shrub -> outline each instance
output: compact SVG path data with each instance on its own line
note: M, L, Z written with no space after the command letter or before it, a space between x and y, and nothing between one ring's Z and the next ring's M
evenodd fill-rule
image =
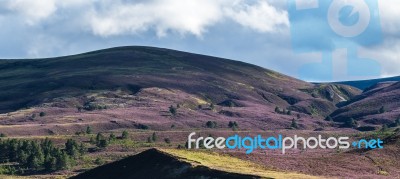
M379 109L378 113L381 114L385 113L386 111L385 107L383 106Z
M86 130L86 134L91 134L92 132L92 130L90 126L87 126Z
M215 128L217 125L218 124L214 121L207 121L206 123L206 127L209 128Z
M155 142L157 141L157 136L155 132L153 132L151 139L154 143Z
M149 129L149 126L142 124L138 124L135 126L139 129L141 129L145 130Z
M171 142L169 138L166 138L164 139L165 143L170 144Z
M353 119L355 118L349 118L349 119L345 121L344 126L345 127L351 128L355 128L359 125L358 124L356 120Z
M122 133L121 138L124 139L128 139L129 137L129 133L128 132L124 130Z
M213 110L215 109L215 106L212 102L210 105L210 109Z
M234 127L238 128L238 123L237 125L236 121L230 121L228 125L229 128L234 128Z
M298 129L298 125L296 120L293 118L291 124L291 128Z
M0 133L0 136L1 138L6 137L6 134L2 133Z
M387 124L383 124L381 130L382 132L386 132L388 129L388 128Z
M177 113L177 108L175 108L175 107L171 105L169 108L169 111L174 117Z
M109 136L109 141L111 142L116 140L116 137L112 132Z
M44 112L40 112L39 115L41 117L43 117L47 114Z

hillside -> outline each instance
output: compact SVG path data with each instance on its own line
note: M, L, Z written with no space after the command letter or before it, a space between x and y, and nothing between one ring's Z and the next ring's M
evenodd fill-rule
M400 82L382 82L368 88L361 94L348 101L346 105L337 110L330 115L335 121L340 121L342 122L350 118L354 118L356 120L360 122L359 126L366 125L380 125L387 124L390 128L395 122L395 120L400 118Z
M344 102L359 94L360 90L346 85L328 84L316 85L292 78L276 72L253 65L231 60L165 49L146 47L119 47L77 55L45 59L0 60L0 113L0 124L14 127L2 129L7 133L27 134L23 127L30 124L32 133L39 134L51 133L56 134L79 130L90 124L102 129L126 128L139 127L144 124L155 129L161 129L174 125L184 127L203 127L207 120L221 121L219 127L223 127L231 120L240 121L243 128L273 129L289 127L292 119L297 117L301 128L315 128L325 122L320 121L337 108L336 103ZM177 113L172 116L167 109L172 105L178 108ZM37 117L42 112L47 115Z
M108 164L95 168L71 178L72 179L91 179L124 178L225 178L229 179L234 178L240 179L255 178L291 178L295 179L308 178L317 178L313 176L295 173L281 172L268 170L260 165L255 164L250 162L231 157L220 155L222 154L170 149L161 150L155 149L151 149L136 155Z

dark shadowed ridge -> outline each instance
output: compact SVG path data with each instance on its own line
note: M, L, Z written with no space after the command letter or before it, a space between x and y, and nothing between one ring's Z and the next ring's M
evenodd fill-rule
M98 167L73 177L70 179L108 179L112 178L119 179L129 179L134 178L138 179L157 178L180 178L184 179L191 178L212 178L241 179L260 178L262 177L240 174L232 173L211 169L207 167L199 165L195 166L187 162L179 160L174 156L156 149L150 149L139 154L108 164Z

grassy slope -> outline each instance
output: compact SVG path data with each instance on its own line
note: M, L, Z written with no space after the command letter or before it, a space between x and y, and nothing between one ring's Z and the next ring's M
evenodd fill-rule
M242 160L231 156L227 156L216 153L206 152L201 152L185 150L171 149L161 149L161 151L165 152L172 155L176 156L187 162L189 162L195 165L201 165L206 166L212 169L241 174L254 175L267 178L285 178L300 179L304 179L321 178L318 177L302 174L290 172L285 172L269 170L262 166L251 162Z

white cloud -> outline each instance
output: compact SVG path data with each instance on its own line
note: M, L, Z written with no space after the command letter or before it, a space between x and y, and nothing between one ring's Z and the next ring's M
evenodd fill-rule
M189 33L200 37L209 27L225 19L231 19L243 26L261 32L275 32L282 26L287 27L289 23L286 11L278 10L274 7L270 5L265 1L261 0L249 6L245 1L213 0L193 0L189 1L175 0L152 0L135 3L116 3L113 1L107 5L110 8L103 10L94 8L89 14L90 23L94 34L102 36L118 35L127 33L134 34L151 29L157 32L157 36L164 36L171 31L183 34Z
M238 23L245 27L253 29L259 32L275 32L279 31L283 28L289 27L288 12L283 10L279 10L271 5L266 1L258 1L256 4L250 5L243 3L238 3L232 8L230 7L225 9L228 16Z
M382 29L385 33L393 35L397 35L400 30L400 19L399 21L400 13L398 3L400 2L397 0L379 0L379 6L381 19Z
M3 1L1 5L8 10L12 12L14 12L21 16L25 23L30 24L28 25L33 25L39 21L47 18L53 14L57 9L57 8L53 0L9 0L7 1Z

